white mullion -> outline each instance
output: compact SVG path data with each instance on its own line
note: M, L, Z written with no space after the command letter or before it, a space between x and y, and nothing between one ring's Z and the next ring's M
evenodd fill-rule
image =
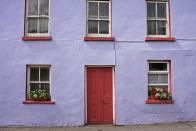
M165 2L166 6L166 16L167 14L166 21L166 32L167 34L165 35L169 35L169 25L170 27L169 18L169 11L168 2L169 1Z
M27 72L28 70L28 78L27 82L28 80L27 89L27 98L30 98L30 87L31 89L30 82L30 68L29 66Z
M100 34L99 29L99 22L100 24L99 15L99 6L100 2L98 0L98 34Z
M149 64L150 63L169 63L167 61L161 60L150 60Z
M41 81L38 83L45 83L43 84L50 83L50 81L49 81Z
M111 2L111 0L108 1L109 7L109 14L108 18L109 24L109 33L110 37L112 34L111 30L112 32L112 24L111 26L112 22L112 17L111 12L112 14L111 10L112 12L111 7L112 9L111 5L112 7Z
M40 33L40 28L39 30L40 26L39 28L40 16L40 7L39 9L40 5L40 0L38 0L38 20L37 29L37 33Z
M158 21L157 23L158 16L158 12L157 5L158 5L156 1L155 3L155 11L156 23L155 21L156 27L156 35L158 35Z
M91 3L87 0L87 5L86 18L87 18L86 25L86 32L88 36L89 33L89 26L88 28L89 24L89 3Z
M29 81L29 83L36 83L37 84L41 82L37 81Z
M171 68L170 70L170 65L169 64L171 63L167 62L168 74L168 92L172 92L170 90L170 85L171 87L170 82L170 76L171 78L170 74Z
M101 20L102 21L109 21L109 19L96 19L90 18L87 20L92 20L97 21Z
M40 80L41 68L39 66L39 89L41 89L41 81Z
M167 18L160 18L148 17L148 20L161 21L167 21Z
M169 84L159 83L155 83L157 84L148 84L148 86L169 86Z
M51 96L51 70L49 66L48 70L49 68L49 90L48 88L49 92L49 97L52 97ZM50 98L50 99L51 99L52 98Z
M167 83L150 83L152 84L148 84L148 86L169 86L169 84Z
M148 71L148 74L168 74L170 72L166 71Z
M25 21L26 19L25 30L25 35L28 34L29 30L28 31L29 23L28 25L29 22L29 18L28 20L29 16L28 13L29 15L28 11L29 12L28 4L29 6L29 2L30 1L26 0L27 4L26 2L26 16ZM28 94L29 94L29 93L28 92Z
M50 0L48 0L48 34L50 34Z

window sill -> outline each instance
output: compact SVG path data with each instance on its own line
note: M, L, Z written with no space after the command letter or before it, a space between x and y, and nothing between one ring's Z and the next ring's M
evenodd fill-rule
M174 42L176 39L173 37L164 37L166 38L162 37L147 37L146 36L145 41L167 41Z
M146 104L174 104L174 101L172 100L146 100Z
M23 101L23 104L55 104L55 102L53 101L34 101L26 100L28 101Z
M84 41L114 41L116 39L113 37L92 37L86 36L88 37L84 37Z
M21 38L23 39L21 40L26 41L48 41L52 40L52 37L50 36L43 36L39 37L29 36L25 36Z

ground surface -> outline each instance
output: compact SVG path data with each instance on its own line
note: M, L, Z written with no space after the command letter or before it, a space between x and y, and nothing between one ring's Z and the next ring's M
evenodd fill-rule
M80 127L0 127L0 131L196 131L196 122L182 122L178 123L174 123L160 124L142 125L138 125L122 126L117 126L109 125L103 126L105 125L99 125L95 126L95 125Z

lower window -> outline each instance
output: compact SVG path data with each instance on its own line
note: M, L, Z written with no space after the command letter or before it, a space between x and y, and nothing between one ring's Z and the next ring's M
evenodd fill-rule
M172 100L171 89L171 70L170 61L149 61L148 64L148 100Z
M26 93L27 100L36 101L49 101L51 100L50 89L51 82L50 81L50 65L28 65L27 68L27 95Z

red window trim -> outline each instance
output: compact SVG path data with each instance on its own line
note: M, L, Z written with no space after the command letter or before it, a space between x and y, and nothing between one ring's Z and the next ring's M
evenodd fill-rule
M172 100L146 100L146 104L174 104L174 101Z
M55 104L55 102L53 101L33 101L27 100L22 102L24 103L22 104Z
M37 37L29 36L26 36L22 37L22 40L25 41L48 41L52 40L52 37L50 36Z
M147 37L146 36L145 41L168 41L172 42L176 40L174 37L168 37L164 38L160 37Z
M115 38L113 37L92 37L86 36L85 38L84 36L84 41L115 41Z

